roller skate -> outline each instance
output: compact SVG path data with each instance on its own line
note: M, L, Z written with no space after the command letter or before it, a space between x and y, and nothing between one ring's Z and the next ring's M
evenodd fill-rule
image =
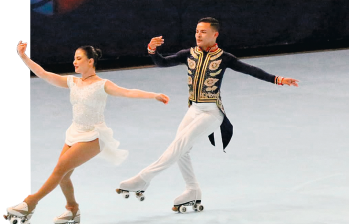
M70 210L66 210L64 213L59 216L54 218L54 223L57 224L79 224L80 222L80 210L78 210L75 216L75 218Z
M139 201L143 201L145 200L145 196L144 193L147 188L149 185L150 184L146 182L138 175L134 177L120 183L120 187L115 191L119 194L122 194L125 199L129 198L130 195L129 192L135 192L136 197Z
M5 219L10 221L11 224L30 224L30 222L29 221L33 214L35 210L35 209L31 212L28 215L28 207L27 203L23 202L15 206L7 208L7 215L3 215Z
M202 206L201 203L201 190L186 190L184 193L175 199L173 208L172 209L173 211L181 213L185 213L187 210L186 206L192 206L193 210L199 212L201 212L204 208L203 204Z

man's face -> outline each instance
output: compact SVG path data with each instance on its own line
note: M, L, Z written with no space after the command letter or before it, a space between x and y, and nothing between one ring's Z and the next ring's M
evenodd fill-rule
M205 48L213 46L216 42L216 38L218 37L218 32L213 29L212 28L210 24L211 23L206 23L202 22L197 24L196 33L195 38L196 36L196 40L197 46L198 46L205 49Z

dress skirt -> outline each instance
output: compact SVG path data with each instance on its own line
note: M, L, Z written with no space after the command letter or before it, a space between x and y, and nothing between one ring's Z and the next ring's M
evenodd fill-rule
M113 132L111 128L107 127L104 122L99 124L95 125L87 130L82 128L78 125L73 122L71 126L67 129L65 143L70 146L74 145L75 143L82 142L87 142L92 141L98 138L101 152L98 156L116 165L120 165L128 156L128 150L118 149L120 142L113 138Z

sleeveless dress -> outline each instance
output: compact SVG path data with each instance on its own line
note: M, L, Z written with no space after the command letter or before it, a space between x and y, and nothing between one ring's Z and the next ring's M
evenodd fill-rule
M67 84L70 90L70 100L73 110L73 120L71 126L67 129L65 143L70 146L79 142L88 142L98 138L101 152L99 156L117 165L121 164L128 156L128 150L118 149L120 143L113 138L113 133L112 129L106 126L104 119L104 111L106 104L107 94L104 88L107 79L103 79L86 86L79 87L74 81L74 76L70 75L67 78ZM77 79L78 82L81 82L81 79Z

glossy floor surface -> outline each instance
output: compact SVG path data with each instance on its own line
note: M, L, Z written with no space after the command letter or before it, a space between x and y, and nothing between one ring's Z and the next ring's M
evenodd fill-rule
M121 142L120 148L130 150L129 158L120 166L114 166L99 158L94 158L76 169L72 177L77 200L80 205L82 224L146 224L154 223L247 224L349 224L349 127L349 50L332 51L243 59L242 61L258 67L273 74L300 80L299 87L277 86L231 70L227 70L222 85L222 98L228 117L234 125L234 135L224 154L220 143L214 148L205 136L194 147L191 153L195 171L203 193L204 211L199 213L190 210L185 214L171 212L173 201L186 187L176 164L154 178L145 194L146 200L140 203L133 195L127 200L114 192L121 181L133 176L160 156L174 138L177 128L187 109L187 78L185 65L168 68L150 68L116 71L100 72L99 76L110 80L123 87L166 93L172 99L167 106L153 100L144 100L109 97L105 113L106 124L113 129L115 138ZM31 156L32 192L36 191L49 176L55 166L64 142L65 132L72 120L72 112L69 100L69 90L52 86L37 78L31 78ZM38 204L32 223L51 223L54 217L60 215L65 209L65 200L59 186Z

